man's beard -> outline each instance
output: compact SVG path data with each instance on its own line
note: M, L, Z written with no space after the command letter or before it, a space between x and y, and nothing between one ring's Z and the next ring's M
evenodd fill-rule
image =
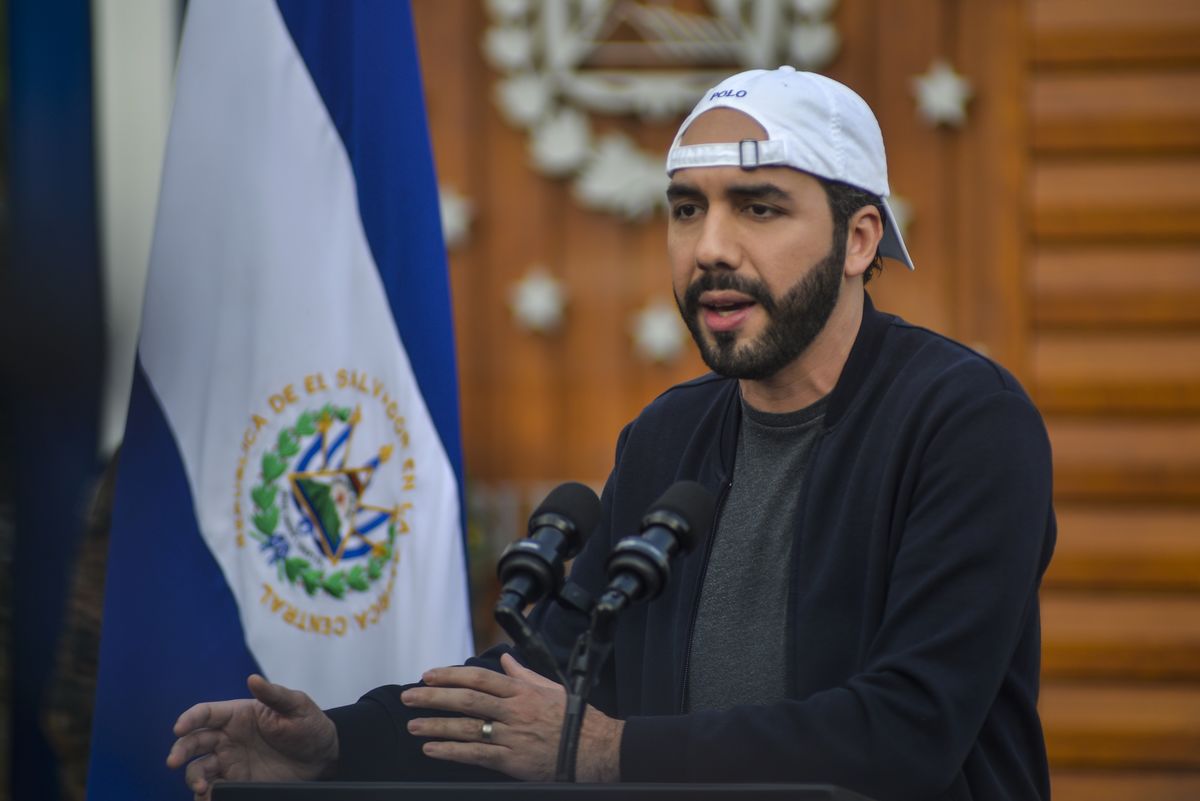
M681 314L707 366L715 372L733 378L752 380L766 379L797 359L811 344L827 323L837 303L846 252L836 246L780 298L776 299L760 281L751 280L734 271L721 269L707 270L690 285L683 300L675 297ZM714 341L707 339L699 317L701 309L700 294L711 290L734 290L752 298L768 316L766 326L756 339L739 345L736 332L708 332Z

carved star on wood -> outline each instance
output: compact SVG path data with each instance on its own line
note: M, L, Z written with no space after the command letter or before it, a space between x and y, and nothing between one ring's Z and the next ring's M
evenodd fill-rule
M966 104L974 93L969 82L944 60L936 60L924 74L914 76L912 84L919 112L924 119L932 125L946 125L960 128L966 121Z
M639 310L634 316L632 326L635 347L639 354L651 361L658 362L669 362L678 357L685 344L686 333L679 316L677 308L671 303L656 301Z
M565 306L565 293L561 282L549 273L545 268L538 266L530 269L519 281L514 284L510 293L510 306L518 324L527 330L539 333L548 333L557 329L562 323Z

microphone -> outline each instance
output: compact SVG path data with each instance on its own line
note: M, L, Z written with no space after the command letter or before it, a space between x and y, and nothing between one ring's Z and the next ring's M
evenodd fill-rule
M498 574L503 586L498 606L517 610L550 594L557 594L563 583L565 562L579 553L587 536L597 527L601 514L601 504L594 491L579 482L569 482L556 487L536 509L529 520L529 537L510 544L503 552L498 564Z
M597 614L610 617L629 606L653 599L659 595L670 577L669 561L677 552L689 550L709 533L715 512L715 499L705 487L695 481L681 481L671 486L649 509L641 522L641 535L625 537L617 543L608 559L607 572L610 580L607 588L597 605Z

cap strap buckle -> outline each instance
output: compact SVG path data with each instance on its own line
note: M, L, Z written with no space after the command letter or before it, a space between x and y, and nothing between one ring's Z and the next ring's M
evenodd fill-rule
M751 139L745 139L738 142L739 152L739 161L740 165L743 170L752 170L760 166L759 141Z

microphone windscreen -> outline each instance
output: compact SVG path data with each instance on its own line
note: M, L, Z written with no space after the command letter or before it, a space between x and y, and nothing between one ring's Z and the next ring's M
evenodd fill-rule
M685 551L690 550L694 545L708 536L716 509L716 500L712 493L700 483L693 481L680 481L668 488L650 508L646 516L652 515L656 512L668 512L675 515L685 523L684 529L679 532L681 549Z
M578 553L587 537L591 535L598 524L601 516L601 504L595 492L589 487L577 482L569 482L560 485L550 492L530 517L530 534L539 525L536 521L543 515L554 514L566 519L574 526L574 532L567 532L570 543L565 558L571 558Z

